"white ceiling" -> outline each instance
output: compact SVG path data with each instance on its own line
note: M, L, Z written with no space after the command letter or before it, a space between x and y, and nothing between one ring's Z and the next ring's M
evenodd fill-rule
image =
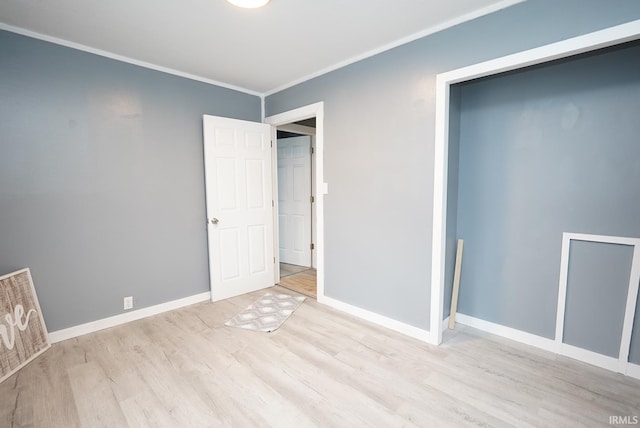
M267 7L257 10L242 10L221 0L0 0L0 29L6 29L186 76L257 94L269 93L436 31L517 3L523 0L274 0Z

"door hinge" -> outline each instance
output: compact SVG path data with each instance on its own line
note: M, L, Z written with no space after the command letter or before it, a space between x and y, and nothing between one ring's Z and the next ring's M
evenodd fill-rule
M311 148L311 154L313 155L315 151L315 150L312 146Z
M273 261L274 265L276 263L276 259L274 256Z
M315 249L315 244L313 243L310 244L310 249L313 250Z
M270 143L270 147L273 147L273 140L271 140Z
M313 203L315 202L315 199L313 195L311 195L310 198L310 202Z
M275 207L275 204L273 199L272 202L272 207Z

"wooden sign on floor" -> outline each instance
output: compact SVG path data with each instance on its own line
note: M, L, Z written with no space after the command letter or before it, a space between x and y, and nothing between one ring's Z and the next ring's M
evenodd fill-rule
M27 364L50 347L48 335L29 269L28 268L0 277L0 382L5 380L18 370Z

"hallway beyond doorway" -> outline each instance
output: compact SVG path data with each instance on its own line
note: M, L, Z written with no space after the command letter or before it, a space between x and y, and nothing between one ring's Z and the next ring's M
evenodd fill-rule
M279 285L315 299L317 295L317 274L316 269L284 263L280 263L280 280Z

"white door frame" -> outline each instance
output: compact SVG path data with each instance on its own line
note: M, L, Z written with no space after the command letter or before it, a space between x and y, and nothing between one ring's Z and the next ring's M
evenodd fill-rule
M435 149L434 167L433 221L431 294L430 315L430 342L437 345L442 342L444 303L444 283L446 240L448 150L450 85L518 69L559 59L619 44L640 38L640 19L628 23L514 54L436 75Z
M315 174L316 190L315 200L316 216L315 226L317 235L315 245L317 269L317 301L323 304L325 299L324 288L324 195L328 193L328 187L324 180L323 169L324 129L324 102L319 102L265 118L263 122L272 125L272 140L276 142L276 127L298 121L316 117L316 140L313 173ZM277 250L279 246L279 237L277 209L277 173L273 175L275 205L274 210L274 248L276 260L276 267L279 263L279 255ZM277 150L272 151L273 164L277 165ZM280 279L279 269L275 269L275 280L277 284Z

